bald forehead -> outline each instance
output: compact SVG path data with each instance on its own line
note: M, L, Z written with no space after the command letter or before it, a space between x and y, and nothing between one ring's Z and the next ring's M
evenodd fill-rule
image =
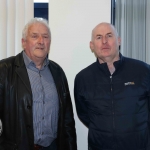
M96 33L100 34L98 32L106 32L110 33L110 32L116 35L117 37L118 35L117 30L115 28L112 24L108 23L104 23L106 22L102 23L101 23L96 26L92 31L92 40L94 38L95 34L98 34Z

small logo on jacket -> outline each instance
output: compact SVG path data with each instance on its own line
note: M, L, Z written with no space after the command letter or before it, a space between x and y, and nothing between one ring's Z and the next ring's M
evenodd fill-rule
M2 133L2 123L0 119L0 137Z
M125 84L125 86L130 85L135 85L135 83L133 82L128 82L123 84Z

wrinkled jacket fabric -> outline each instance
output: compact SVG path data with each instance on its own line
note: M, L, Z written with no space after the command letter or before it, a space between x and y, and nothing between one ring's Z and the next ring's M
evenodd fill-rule
M124 57L120 54L120 60L113 63L116 69L112 76L108 68L106 63L100 64L98 61L92 64L78 73L75 79L75 83L74 92L77 112L79 117L83 123L87 126L89 130L88 137L88 142L89 150L150 150L150 125L149 116L150 109L149 105L150 101L150 67L145 63L141 61L128 58Z
M33 150L34 140L33 128L33 124L32 105L33 105L32 94L31 88L27 72L22 55L22 52L16 56L8 58L0 61L0 118L2 122L3 126L3 131L0 137L0 150ZM75 123L73 118L73 114L71 100L69 92L67 80L65 75L62 69L54 62L50 60L49 67L55 82L58 94L59 100L59 114L58 131L57 140L58 150L77 150L76 142Z

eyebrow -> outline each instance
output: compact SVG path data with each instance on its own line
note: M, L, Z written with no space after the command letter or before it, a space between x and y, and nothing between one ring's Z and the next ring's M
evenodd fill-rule
M102 36L103 35L97 34L96 37L98 36Z
M105 35L112 34L114 33L110 32Z
M34 35L38 35L40 33L38 33L33 32L33 33L30 34ZM49 34L47 33L43 33L40 35L48 35L49 37Z
M106 32L106 35L110 34L114 34L112 32L108 32L107 34ZM96 37L101 36L102 36L104 35L98 34L97 33Z
M114 33L110 32L105 35L112 34ZM103 36L101 34L97 34L96 36Z

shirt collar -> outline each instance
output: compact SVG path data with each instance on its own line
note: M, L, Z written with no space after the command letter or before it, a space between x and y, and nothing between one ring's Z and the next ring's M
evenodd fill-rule
M34 62L29 58L25 52L24 50L23 53L23 58L26 66L28 69L30 65L31 67L31 65L35 67L36 67ZM48 60L48 56L47 56L44 61L44 63L41 69L41 70L47 66L48 66L49 62Z

